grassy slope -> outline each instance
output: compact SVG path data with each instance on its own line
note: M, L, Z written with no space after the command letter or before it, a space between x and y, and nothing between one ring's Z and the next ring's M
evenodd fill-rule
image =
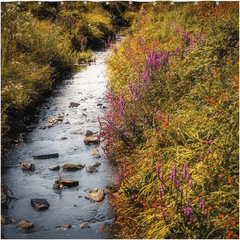
M108 40L113 38L115 33L115 28L112 23L115 16L113 13L120 15L122 9L124 12L124 4L115 4L109 11L104 9L104 5L100 3L94 3L90 2L86 4L78 2L69 2L62 5L58 2L48 3L43 1L41 5L36 2L23 2L19 5L16 3L2 3L1 8L2 12L1 17L1 121L1 142L2 148L5 148L11 139L11 134L15 132L22 119L29 107L33 111L42 95L51 91L53 82L60 77L72 72L74 68L74 64L87 60L91 60L93 56L92 50L104 45Z
M108 95L110 110L103 121L108 123L102 127L101 136L107 140L104 150L107 155L115 155L113 161L119 164L118 184L121 188L118 192L113 194L111 201L116 212L116 221L111 230L115 238L238 238L238 198L239 194L238 187L238 121L239 40L238 23L239 15L237 2L220 2L219 7L213 2L198 2L197 6L192 3L162 3L158 2L154 7L151 3L144 3L140 14L136 14L129 34L118 49L113 49L114 53L107 62L109 67L109 91Z

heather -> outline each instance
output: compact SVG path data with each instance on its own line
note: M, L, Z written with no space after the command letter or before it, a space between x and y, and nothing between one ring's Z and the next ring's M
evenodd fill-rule
M101 128L100 138L107 140L103 150L118 171L116 184L120 189L111 195L110 200L116 213L115 224L110 228L114 238L146 238L150 239L169 238L239 238L239 214L238 209L239 189L238 185L239 173L238 97L239 67L239 7L237 2L222 2L218 5L214 2L182 3L144 3L138 13L131 19L132 25L120 46L113 49L113 54L107 58L109 80L107 97L109 109L105 117L99 120Z

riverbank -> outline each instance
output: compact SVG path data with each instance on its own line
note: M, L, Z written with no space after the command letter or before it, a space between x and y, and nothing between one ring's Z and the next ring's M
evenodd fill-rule
M238 2L221 2L217 6L215 2L181 3L155 3L145 3L135 18L129 33L118 49L113 49L113 56L107 60L109 73L108 99L109 111L100 121L102 125L100 136L108 141L103 151L115 163L119 164L117 184L121 189L112 195L111 203L116 214L115 224L111 229L114 238L146 238L150 239L181 238L238 238L239 232L238 228L239 224L238 205L239 191L238 187L239 169L238 155L239 149L238 140L239 46L239 17Z
M113 184L114 176L110 176L106 170L111 168L101 149L102 143L95 140L95 144L88 144L85 140L86 135L99 133L98 116L102 117L106 114L107 108L105 95L107 79L104 75L105 70L104 57L109 50L95 52L96 62L91 63L83 70L64 80L56 86L54 92L36 109L37 121L33 123L34 127L31 132L24 132L19 142L7 149L1 160L1 167L2 171L1 182L8 186L7 193L15 199L2 199L2 209L1 213L5 220L4 224L1 229L2 239L50 239L97 239L110 237L104 233L97 231L103 226L109 226L114 220L114 213L110 208L107 186ZM48 209L37 210L31 203L33 199L45 199L49 205ZM96 188L105 195L96 202L87 198L90 192L95 194ZM77 184L73 186L57 188L56 181L71 182L66 180L72 180ZM29 229L20 228L19 224L24 220L33 223ZM30 170L21 168L23 162L36 166ZM65 169L72 166L76 169Z
M126 10L126 6L122 3L111 4L107 6L101 3L96 3L70 2L66 4L58 2L49 3L47 2L29 2L11 3L5 2L1 4L2 10L1 21L2 29L1 40L2 38L1 71L1 144L2 152L13 143L17 139L19 134L27 130L26 124L32 121L35 109L42 100L52 92L56 83L70 76L76 69L77 65L95 60L93 50L108 47L114 40L118 27L116 24L124 24L124 22L117 23L116 19L122 19L121 14Z

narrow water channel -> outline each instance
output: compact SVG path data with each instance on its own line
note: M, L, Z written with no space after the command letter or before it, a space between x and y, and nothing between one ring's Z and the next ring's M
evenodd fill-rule
M2 238L9 239L59 239L63 238L72 239L96 239L110 237L96 231L102 226L112 223L114 219L114 214L110 209L110 205L107 197L101 202L93 202L84 198L88 193L96 188L106 190L106 185L114 183L107 169L110 167L101 149L101 145L97 147L102 158L93 158L92 155L96 145L85 145L84 140L87 129L97 134L99 131L99 124L97 120L98 116L104 116L107 107L105 95L107 80L105 74L104 56L110 52L108 51L95 52L97 58L96 62L92 63L84 70L75 74L70 78L63 81L58 86L55 91L38 109L38 120L32 132L24 133L21 141L6 152L2 160L2 183L6 184L13 193L17 200L11 200L6 210L2 209L2 215L5 215L6 223L2 228ZM49 166L56 165L62 166L67 163L87 165L91 165L101 161L101 165L97 167L98 172L88 173L85 168L81 170L68 172L60 170L64 178L80 181L78 187L59 190L53 189L53 185L59 176L59 172L49 170ZM47 200L50 206L47 210L37 211L31 205L30 200L36 198L42 198ZM22 220L26 220L34 223L34 227L27 230L18 228L17 225ZM23 162L32 163L36 165L34 171L22 171L20 164ZM31 156L48 154L59 153L59 158L41 159L35 159ZM63 121L60 123L54 123L48 122L53 118L58 116L63 116ZM91 228L80 228L78 225L84 222L88 223ZM72 226L66 232L60 228L65 224L69 224ZM79 103L79 106L69 107L71 102Z

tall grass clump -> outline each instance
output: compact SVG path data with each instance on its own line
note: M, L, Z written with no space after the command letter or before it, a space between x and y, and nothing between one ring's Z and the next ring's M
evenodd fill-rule
M169 4L157 2L155 6L151 3L142 4L140 12L132 19L133 23L119 49L113 48L113 53L107 60L109 71L109 83L107 95L109 110L105 117L99 120L101 128L100 136L107 141L103 149L112 163L117 163L118 171L116 184L121 188L110 197L116 215L114 224L111 229L114 238L147 238L151 239L172 238L239 238L239 213L238 209L239 187L239 161L238 108L239 80L239 17L238 2L222 2L218 5L214 2L182 3Z

